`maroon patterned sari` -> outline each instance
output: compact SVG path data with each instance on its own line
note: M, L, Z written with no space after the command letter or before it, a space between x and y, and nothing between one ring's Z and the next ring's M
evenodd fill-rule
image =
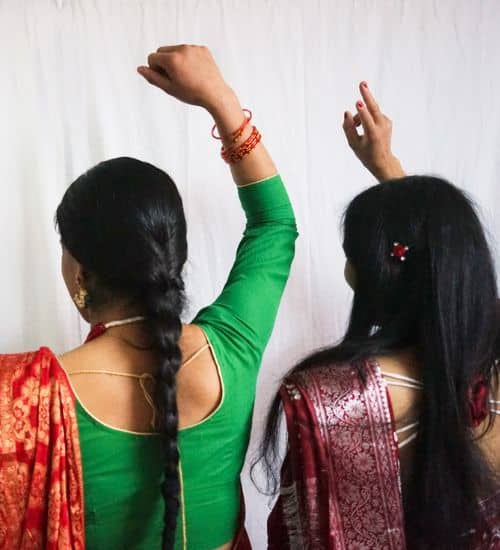
M287 421L289 448L282 470L280 495L268 521L269 550L402 550L406 548L398 446L387 388L377 363L369 361L365 363L366 381L362 381L357 370L350 365L339 365L334 368L323 366L295 374L282 386L280 393ZM486 536L475 531L468 533L471 549L500 549L500 493L482 504L486 518L493 530L493 535Z

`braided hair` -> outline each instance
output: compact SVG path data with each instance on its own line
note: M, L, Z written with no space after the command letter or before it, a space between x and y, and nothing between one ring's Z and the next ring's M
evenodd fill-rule
M178 415L176 397L176 376L181 364L179 341L182 327L180 318L184 304L184 287L182 272L187 256L186 225L181 197L172 179L164 172L150 164L135 159L122 157L100 163L79 177L67 190L57 210L56 219L63 245L88 273L93 306L102 307L116 298L125 299L143 311L158 364L155 389L155 404L160 414L159 426L162 437L162 458L164 465L164 478L161 489L165 504L164 527L162 549L167 550L173 549L179 506L179 491Z

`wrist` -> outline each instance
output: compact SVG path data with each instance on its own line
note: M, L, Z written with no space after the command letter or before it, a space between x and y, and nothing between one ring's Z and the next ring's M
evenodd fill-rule
M217 127L218 132L225 147L232 143L231 139L234 132L240 128L245 120L246 116L236 95L232 92L225 94L219 96L219 101L210 107L209 112L212 116ZM243 139L249 131L245 127ZM251 129L251 125L247 127Z
M230 113L238 111L241 113L242 109L239 101L234 91L231 88L227 87L220 90L207 104L205 108L214 119L216 121L227 117Z
M393 156L386 162L380 165L375 167L371 170L373 174L379 182L381 181L401 178L406 176L404 171L398 158Z

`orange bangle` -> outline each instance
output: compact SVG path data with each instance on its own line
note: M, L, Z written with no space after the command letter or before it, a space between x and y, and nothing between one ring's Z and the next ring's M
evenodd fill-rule
M243 133L245 129L252 119L252 112L247 109L243 109L243 113L245 113L245 119L241 126L230 135L231 144L237 143L235 142L240 138ZM214 139L221 140L222 138L216 134L216 124L214 124L212 128L211 134Z
M234 164L242 160L246 156L251 153L261 140L262 136L255 126L253 126L252 131L250 135L243 143L236 147L224 148L224 146L221 150L221 156L226 163L230 164Z

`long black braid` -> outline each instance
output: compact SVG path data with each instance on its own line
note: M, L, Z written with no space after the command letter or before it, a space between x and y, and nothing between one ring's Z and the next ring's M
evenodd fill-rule
M178 430L178 416L176 396L176 376L181 364L181 353L179 347L179 340L182 328L180 317L183 307L183 284L181 279L173 279L167 282L164 287L153 284L145 295L144 303L152 341L158 357L159 367L155 389L155 401L160 413L160 428L163 435L162 448L165 471L164 480L161 487L165 505L165 526L163 538L163 550L169 550L173 547L175 536L176 523L179 507L179 457L177 440Z
M180 484L179 480L178 419L176 396L176 376L181 364L179 343L182 327L180 318L184 303L184 288L182 270L187 257L186 225L181 197L174 183L168 175L152 165L131 158L119 158L101 163L78 178L67 190L58 208L56 216L62 243L90 275L89 279L92 307L102 307L116 298L127 299L134 306L141 309L146 317L152 346L158 361L158 369L156 377L155 404L160 414L159 426L162 436L162 457L165 468L161 489L165 504L163 550L171 550L174 546L179 504Z

